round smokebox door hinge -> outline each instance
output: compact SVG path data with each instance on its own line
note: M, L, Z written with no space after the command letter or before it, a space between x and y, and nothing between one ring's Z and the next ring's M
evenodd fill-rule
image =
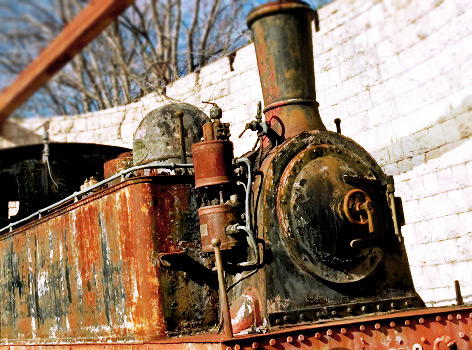
M357 237L352 224L339 209L344 197L353 187L342 180L345 175L359 177L368 173L369 167L349 151L337 146L324 144L307 147L291 159L282 174L277 188L276 211L281 237L291 257L303 270L312 275L334 283L349 283L361 280L369 275L382 259L383 253L380 247L369 247L353 248L349 243ZM371 198L361 189L348 196L347 205L351 220L364 224L364 216L368 216L363 208L371 208Z

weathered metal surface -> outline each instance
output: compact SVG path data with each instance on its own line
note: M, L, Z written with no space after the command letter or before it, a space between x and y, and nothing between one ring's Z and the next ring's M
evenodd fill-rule
M133 165L133 159L132 152L126 152L121 154L116 158L110 160L104 163L103 168L104 166L104 177L105 179L110 177L121 172L122 171L132 167ZM120 182L116 181L115 183Z
M257 177L253 186L254 198L258 199L255 216L257 223L258 238L265 241L266 249L263 253L265 264L257 273L240 282L238 286L238 293L230 293L231 303L247 287L253 287L259 291L263 299L262 314L272 327L278 327L331 320L423 306L422 302L414 289L404 248L393 232L392 222L386 201L385 188L380 186L385 175L370 155L361 147L351 140L339 134L325 131L313 131L303 133L272 149L259 168L264 177ZM378 233L383 242L368 249L379 249L380 260L371 265L368 255L362 255L363 248L351 248L349 242L356 238L371 238L366 225L353 225L345 218L341 208L343 197L353 188L363 188L377 205L375 213L378 217ZM343 274L362 266L368 270L357 273L361 278L354 282L334 278L336 273ZM345 181L357 180L355 184Z
M213 252L212 240L216 239L221 242L220 249L225 250L233 248L237 242L231 235L227 234L226 229L229 225L235 224L237 221L232 207L226 204L219 205L205 206L198 209L198 212L200 224L200 231L202 243L202 252Z
M192 144L199 141L203 137L202 128L203 124L210 121L208 117L198 108L186 103L175 103L160 107L147 114L138 127L134 135L133 148L134 165L139 165L148 163L154 161L162 161L165 163L173 162L178 163L181 159L180 145L181 143L181 134L179 120L174 113L179 111L183 112L183 124L186 150L190 150ZM187 159L191 159L191 154L186 154Z
M315 83L311 26L314 13L307 4L299 1L276 1L259 6L250 13L247 21L248 27L252 30L264 99L266 121L270 122L276 132L281 136L285 138L293 136L303 131L316 129L321 130L326 130L318 112L315 94Z
M3 343L34 343L128 341L150 340L166 336L166 315L168 306L163 302L170 297L165 293L171 278L180 280L175 271L167 271L163 281L158 262L158 253L169 253L181 249L186 237L194 240L198 233L195 198L188 183L182 182L186 177L157 176L153 178L141 178L130 180L86 198L51 215L15 231L0 240L1 263L0 282L2 297L0 301L1 315L1 338ZM214 307L202 305L202 299L209 298L214 294L210 288L204 290L189 282L179 288L185 295L186 301L174 300L173 308L182 308L193 314L189 321L197 328L215 321ZM173 323L170 330L180 327L188 316L177 310L172 316ZM197 308L202 315L199 320L195 315ZM198 301L193 300L196 293Z
M471 350L472 308L431 308L358 319L351 319L323 324L288 328L263 335L244 336L227 343L227 350L282 349L286 350L295 349L359 349L366 350L370 349L383 350L395 349L432 350L454 350L454 342L459 350Z
M388 230L388 218L381 214L388 211L384 194L380 188L369 186L369 181L375 183L376 177L360 157L339 147L331 145L314 145L306 148L292 158L281 176L277 191L277 216L281 231L282 238L292 257L303 270L313 275L331 282L340 283L351 283L365 278L376 268L383 256L381 245L384 232ZM344 199L353 190L360 190L342 180L344 175L354 176L364 179L367 183L363 188L374 195L379 206L375 219L380 234L376 237L369 233L367 226L352 224L340 209ZM360 249L353 249L350 243L355 239L369 239L378 238L376 244Z
M196 188L227 183L231 181L232 174L233 146L231 141L213 140L196 143L192 145L192 152L194 164L195 182Z

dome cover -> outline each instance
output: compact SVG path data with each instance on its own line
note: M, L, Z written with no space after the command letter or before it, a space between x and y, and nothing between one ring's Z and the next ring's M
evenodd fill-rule
M163 106L152 111L146 115L139 125L134 135L133 148L133 157L134 165L139 165L148 163L154 161L161 161L165 163L173 162L180 163L180 134L179 121L175 114L178 111L182 111L183 115L184 133L187 158L191 158L191 145L196 142L200 141L203 135L202 130L203 124L210 121L209 119L201 110L194 106L186 103L174 103Z

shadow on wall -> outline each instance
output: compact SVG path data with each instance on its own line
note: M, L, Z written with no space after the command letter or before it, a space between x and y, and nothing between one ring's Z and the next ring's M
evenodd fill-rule
M450 110L434 121L424 126L421 130L399 140L394 142L380 150L374 151L373 156L378 159L382 166L386 168L389 175L397 175L411 171L416 168L439 158L445 154L450 152L460 147L472 138L472 95L467 95L457 107L450 107ZM452 159L448 161L451 163L460 164L472 160L472 153L462 152L453 154L462 159ZM385 161L380 160L380 153L383 153ZM434 171L443 170L442 165L440 169L431 170L430 172ZM385 158L388 151L388 162ZM396 167L390 167L391 164L396 164Z

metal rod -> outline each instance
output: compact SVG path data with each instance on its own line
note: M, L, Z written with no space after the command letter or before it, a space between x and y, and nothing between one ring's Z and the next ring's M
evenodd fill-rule
M339 134L341 134L341 120L340 118L336 118L335 120L334 118L334 122L336 126L336 132Z
M458 280L455 280L454 283L455 287L456 299L457 305L462 305L464 304L463 299L461 292L460 283Z
M211 242L214 248L218 279L219 287L219 293L220 307L222 311L223 317L224 333L228 338L233 339L233 333L230 313L228 299L226 289L222 260L220 246L222 242L218 239L213 239Z
M184 130L183 117L184 113L180 110L175 112L175 116L178 120L179 125L180 141L181 161L182 163L186 163L186 151Z

